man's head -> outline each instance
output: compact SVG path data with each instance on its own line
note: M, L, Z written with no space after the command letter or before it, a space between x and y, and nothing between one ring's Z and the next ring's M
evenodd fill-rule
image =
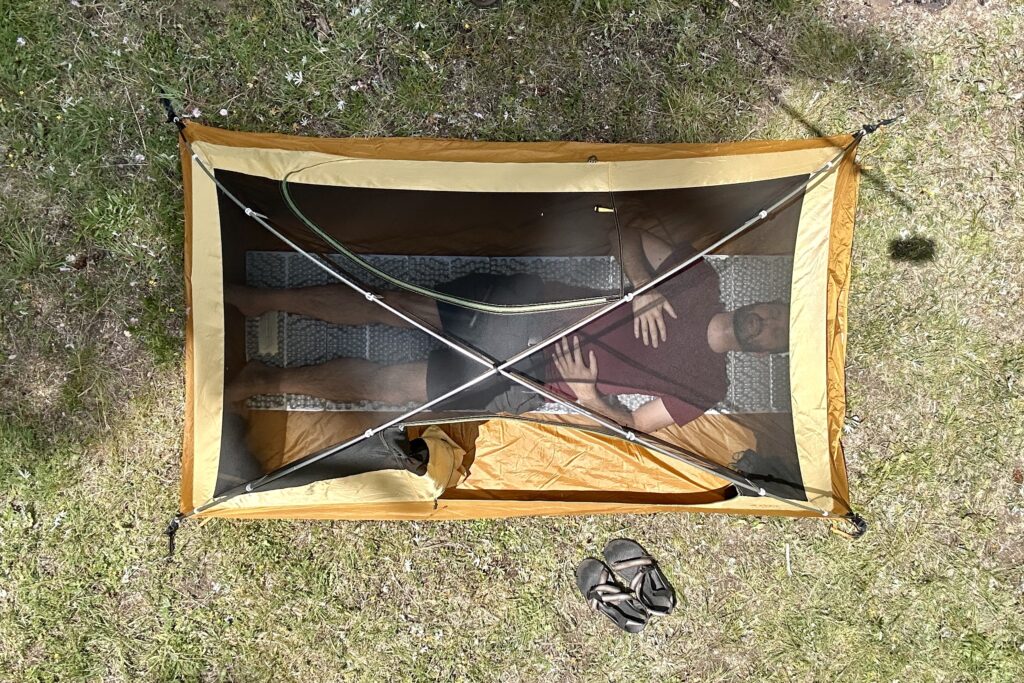
M771 353L784 352L788 350L789 340L789 305L782 302L769 302L746 305L733 312L733 329L737 343L743 351Z

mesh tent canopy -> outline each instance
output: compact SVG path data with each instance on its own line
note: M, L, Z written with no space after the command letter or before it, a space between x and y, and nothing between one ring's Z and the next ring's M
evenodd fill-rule
M322 139L234 132L188 123L181 128L186 210L186 409L181 506L184 515L244 517L372 519L453 519L529 515L679 511L838 516L851 512L840 435L843 417L846 308L858 174L854 156L859 136L707 145L630 145L574 143L488 143L419 139Z

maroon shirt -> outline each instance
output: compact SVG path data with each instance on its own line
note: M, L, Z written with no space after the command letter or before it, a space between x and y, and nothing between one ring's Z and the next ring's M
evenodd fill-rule
M656 349L634 336L632 305L625 303L574 333L579 337L584 360L589 362L589 352L594 350L598 369L597 389L603 394L643 394L659 397L676 424L682 425L696 418L725 399L728 385L725 355L712 351L707 341L708 326L713 316L724 311L720 298L719 278L713 267L702 259L653 289L667 298L677 315L677 319L665 314L667 340ZM569 398L576 397L563 381L553 361L553 348L549 348L547 370L548 388ZM694 255L692 248L685 247L672 254L661 267L662 271Z

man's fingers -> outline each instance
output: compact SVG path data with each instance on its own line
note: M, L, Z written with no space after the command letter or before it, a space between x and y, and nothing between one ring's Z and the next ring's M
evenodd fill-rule
M633 328L635 338L640 338L641 318L634 313Z
M578 363L583 363L583 358L580 346L579 338L575 335L573 338L573 356L574 360Z
M649 328L650 326L648 318L645 315L642 320L641 328L642 332L642 341L645 346L647 346L650 344L649 335Z
M676 313L671 305L668 301L665 301L663 305L665 311L675 319L679 319Z
M592 377L596 379L598 373L596 355L592 349L589 353L589 366L590 372Z
M656 322L660 336L661 341L666 341L667 337L667 332L665 323L663 317L659 311L655 316Z

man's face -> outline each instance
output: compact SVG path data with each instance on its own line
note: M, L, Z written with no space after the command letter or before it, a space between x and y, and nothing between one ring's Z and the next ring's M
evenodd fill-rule
M773 302L747 305L736 310L733 315L733 326L736 338L741 349L745 351L774 353L788 351L789 323L789 306L783 303Z

